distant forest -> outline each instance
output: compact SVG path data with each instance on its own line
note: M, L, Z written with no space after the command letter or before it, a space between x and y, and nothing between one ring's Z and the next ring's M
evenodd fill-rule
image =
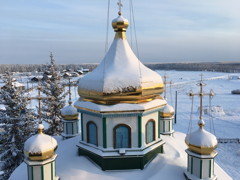
M204 63L159 63L145 64L145 65L154 70L170 70L191 71L208 71L227 72L232 72L230 73L236 72L240 72L240 61L238 64L237 62L233 63L213 63L208 62ZM49 65L47 64L1 64L0 67L0 74L2 74L6 72L6 71L15 72L43 72L47 70ZM73 71L80 70L81 68L88 69L91 71L99 64L67 64L65 65L57 65L58 71L62 71L66 69L70 69Z

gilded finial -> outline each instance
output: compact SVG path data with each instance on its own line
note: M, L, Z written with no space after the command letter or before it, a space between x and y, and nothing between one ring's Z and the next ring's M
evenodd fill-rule
M44 127L42 123L39 123L38 128L38 133L41 134L43 133Z

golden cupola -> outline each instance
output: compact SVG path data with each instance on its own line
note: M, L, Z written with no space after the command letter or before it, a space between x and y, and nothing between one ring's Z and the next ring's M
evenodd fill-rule
M39 124L38 127L38 134L35 135L31 137L25 142L24 147L24 153L26 158L33 161L40 161L48 159L55 155L55 151L57 148L57 141L52 137L43 133L44 127L42 124Z
M72 101L70 100L68 101L69 105L65 107L62 109L61 110L61 116L62 116L64 120L73 120L78 119L78 113L76 108L72 105Z
M198 123L199 128L195 131L187 135L185 139L185 142L189 148L189 150L202 155L210 155L216 148L218 143L217 140L216 136L215 136L209 132L204 129L205 122L204 124L204 122L201 118Z
M150 101L157 98L160 98L159 94L163 93L164 85L161 76L157 73L148 68L140 62L133 52L127 41L125 33L127 29L129 24L127 19L125 19L119 12L119 16L112 21L112 26L116 34L114 39L109 49L104 58L101 62L97 68L80 79L78 86L78 92L82 99L100 104L134 103L138 103Z
M174 114L174 108L168 104L166 104L162 109L161 111L160 109L160 116L163 118L169 118L173 116Z

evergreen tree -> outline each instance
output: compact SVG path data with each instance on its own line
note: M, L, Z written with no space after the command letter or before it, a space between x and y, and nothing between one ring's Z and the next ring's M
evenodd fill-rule
M6 83L4 87L0 91L0 104L3 104L5 106L5 110L1 109L0 120L0 171L1 171L0 175L0 179L7 179L15 168L23 161L24 157L23 149L24 147L24 142L34 133L35 129L34 114L32 110L26 108L30 100L26 95L26 91L17 88L13 86L12 80L13 80L12 76L8 73L6 73L5 81Z
M50 54L51 62L49 69L50 77L46 79L48 80L42 81L41 90L46 97L46 98L43 99L42 104L43 104L42 108L42 112L43 118L49 125L49 127L45 132L50 135L59 135L62 131L61 115L60 111L65 105L65 98L67 94L68 93L64 93L64 86L63 86L61 81L61 77L59 73L56 69L55 61L53 57L52 53Z

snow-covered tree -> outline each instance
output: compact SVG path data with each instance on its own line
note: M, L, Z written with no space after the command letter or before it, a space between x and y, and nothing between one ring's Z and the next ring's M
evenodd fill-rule
M64 92L64 86L62 85L60 73L57 71L54 58L53 57L52 53L50 54L51 62L51 63L48 70L50 74L46 81L42 81L41 90L45 96L48 98L43 99L42 103L43 105L42 110L43 120L47 122L49 125L49 127L45 132L50 135L59 135L62 131L61 115L60 111L65 105L65 98L67 94L67 93Z
M0 171L1 171L0 175L0 179L7 179L13 170L22 162L24 157L23 150L24 146L24 142L34 133L35 129L34 115L33 111L27 108L30 101L26 95L26 91L14 87L12 81L13 79L10 73L5 73L5 85L0 91L0 104L3 104L5 107L5 109L1 109L0 116Z

